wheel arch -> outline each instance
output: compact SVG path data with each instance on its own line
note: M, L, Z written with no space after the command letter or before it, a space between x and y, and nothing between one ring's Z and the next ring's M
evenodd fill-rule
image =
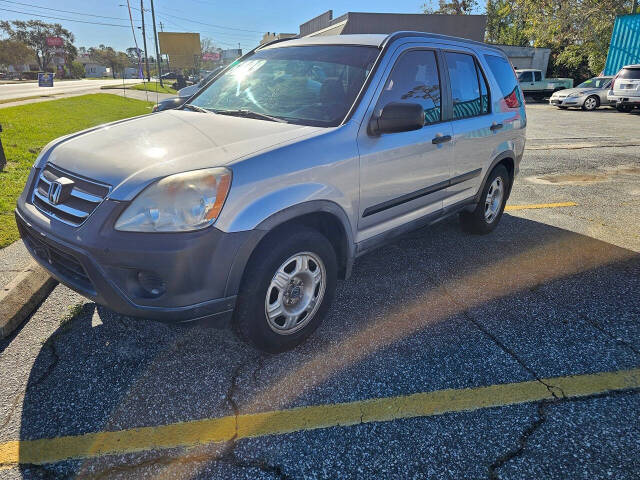
M486 171L475 199L475 203L479 202L488 178L492 171L499 165L504 165L510 176L508 196L511 190L515 176L515 160L516 156L514 151L508 150L509 151L504 151L495 157L489 167Z
M343 209L334 202L326 200L314 200L291 206L273 214L258 224L255 229L257 233L253 241L244 245L237 254L229 275L226 288L226 295L234 295L238 293L245 273L250 262L254 261L257 253L264 242L276 235L285 234L288 229L294 229L297 225L315 229L324 235L329 241L335 250L338 267L338 276L343 279L349 277L355 256L355 247L351 226L347 216Z

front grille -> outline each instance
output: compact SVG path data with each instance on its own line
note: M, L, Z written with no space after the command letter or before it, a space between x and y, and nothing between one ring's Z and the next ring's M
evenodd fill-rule
M49 264L62 276L68 279L71 283L76 285L88 293L95 294L93 285L81 263L72 255L65 252L47 242L40 239L30 232L25 228L21 228L21 235L23 240L33 251L40 259Z
M111 186L90 180L71 173L49 163L45 166L36 182L33 192L32 203L40 210L47 215L74 226L79 226L85 221L110 192ZM66 186L65 195L56 203L50 197L50 190L52 183L62 181Z

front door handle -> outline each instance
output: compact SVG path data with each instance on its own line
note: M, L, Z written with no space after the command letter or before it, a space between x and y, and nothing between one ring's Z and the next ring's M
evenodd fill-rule
M432 139L432 143L437 145L438 144L444 143L449 141L451 140L451 136L449 135L442 135L438 134Z
M500 129L503 128L503 124L501 123L495 123L495 122L490 126L490 130L493 131L495 131Z

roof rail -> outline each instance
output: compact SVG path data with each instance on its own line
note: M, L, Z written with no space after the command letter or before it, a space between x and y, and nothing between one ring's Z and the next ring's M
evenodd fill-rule
M503 52L499 47L481 42L473 40L448 35L425 32L413 31L399 31L389 34L381 46L382 47L400 38L406 38L415 37L428 39L461 42L488 48Z
M296 39L301 37L299 35L295 35L297 36L284 38L275 39L269 42L264 43L259 45L252 50L252 52L271 45L285 41Z

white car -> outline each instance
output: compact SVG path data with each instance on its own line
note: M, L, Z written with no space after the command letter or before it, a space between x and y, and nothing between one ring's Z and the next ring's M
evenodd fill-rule
M625 112L630 112L635 107L640 107L640 63L623 67L617 74L612 83L611 89L607 96L609 101L615 104L618 111Z
M570 107L577 107L589 111L597 109L600 106L613 104L607 98L608 89L610 88L613 77L606 77L594 77L582 83L575 88L559 90L553 93L549 101L551 105L556 106L561 109L566 109Z

